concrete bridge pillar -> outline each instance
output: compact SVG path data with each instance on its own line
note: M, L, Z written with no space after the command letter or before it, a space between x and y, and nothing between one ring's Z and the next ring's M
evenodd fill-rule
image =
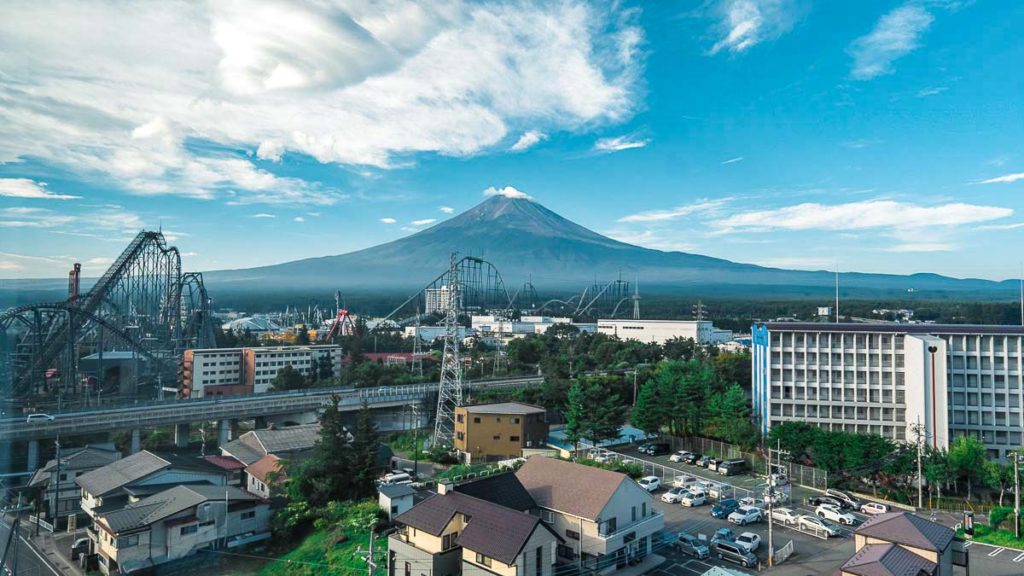
M177 448L187 448L189 441L190 425L186 423L184 424L178 424L174 425L174 443Z
M218 422L218 447L222 447L230 441L231 437L231 421L228 419L223 419Z
M267 426L267 418L262 416L255 418L254 428L258 430L261 429L265 429Z
M39 466L38 459L39 461L39 440L30 440L28 444L27 470L32 471L36 470Z
M136 428L131 430L130 450L130 454L135 454L139 452L141 448L141 430Z

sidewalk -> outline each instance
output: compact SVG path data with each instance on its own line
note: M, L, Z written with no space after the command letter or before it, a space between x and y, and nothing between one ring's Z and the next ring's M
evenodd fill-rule
M85 576L85 572L78 567L77 563L73 563L70 558L70 549L75 540L87 536L84 528L71 533L64 531L51 533L44 529L39 529L39 534L35 536L35 527L31 526L31 535L29 540L32 544L49 563L55 567L63 574L70 576Z

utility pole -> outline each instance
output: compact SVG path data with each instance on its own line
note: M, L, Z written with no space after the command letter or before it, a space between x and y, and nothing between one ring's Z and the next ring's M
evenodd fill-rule
M774 507L774 501L776 497L776 479L772 474L771 464L772 456L772 452L775 452L778 462L776 470L780 470L783 453L789 456L789 452L781 450L781 438L777 442L777 448L773 450L769 447L768 459L768 489L766 494L766 498L768 505L768 559L769 567L774 566L775 556L773 526L773 520L772 516Z
M916 423L910 425L911 430L915 433L917 469L918 501L917 509L923 509L923 487L922 464L922 458L923 446L922 442L923 434L923 427L920 422L920 416L918 415Z
M1015 500L1014 513L1014 530L1015 538L1020 539L1021 536L1020 529L1021 524L1020 519L1020 489L1019 466L1020 460L1024 453L1017 451L1011 453L1014 464L1014 496Z

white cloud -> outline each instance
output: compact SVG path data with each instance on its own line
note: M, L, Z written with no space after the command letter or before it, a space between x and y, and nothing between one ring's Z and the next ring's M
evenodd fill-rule
M262 219L271 219L276 218L276 215L268 213L258 213L252 215L251 218Z
M1024 180L1024 172L1020 173L1014 173L992 178L985 180L981 181L981 184L1004 183L1012 183L1020 180Z
M951 243L941 242L911 242L893 245L885 249L885 251L899 253L919 253L942 252L952 251L956 249L956 245Z
M681 241L665 236L664 233L652 230L645 230L636 232L630 231L613 230L605 232L605 235L622 242L656 250L669 251L692 252L698 249L696 245L685 241Z
M646 147L650 141L649 139L639 139L628 135L626 136L611 137L598 139L593 146L594 151L603 153L607 153Z
M857 39L850 45L849 52L854 60L851 75L854 79L865 80L893 72L892 63L920 46L920 38L934 20L933 16L921 6L908 3L887 13L880 18L870 33Z
M380 223L391 225L389 224L394 224L398 221L394 218L390 217L379 218Z
M321 216L321 212L307 212L306 215L313 217L319 217Z
M26 178L0 178L0 196L7 197L35 199L50 199L63 200L76 199L80 198L79 196L60 194L49 191L45 182L39 182Z
M954 226L991 221L1011 216L1013 212L1011 208L956 203L928 206L888 200L870 200L859 202L831 205L808 203L774 209L744 212L711 222L718 233L742 231L795 230L820 230L843 231L884 228L901 229L916 229L941 226Z
M257 159L276 161L289 153L307 154L320 162L379 168L408 165L421 152L461 157L499 147L509 134L530 130L585 130L622 122L634 113L643 63L642 32L634 9L591 5L581 0L512 3L445 0L370 3L359 0L304 4L283 1L190 3L137 3L129 9L117 1L36 3L25 0L6 3L0 25L0 61L5 62L0 97L0 163L33 157L90 178L108 180L135 194L172 194L206 198L227 196L232 203L333 204L343 196L335 190L257 168L253 158L229 151L255 149Z
M487 197L496 196L502 196L507 198L533 200L531 196L511 186L506 186L502 188L489 187L483 191L483 195Z
M717 27L717 33L722 36L709 51L712 55L724 50L734 53L740 53L764 41L776 39L790 30L799 14L798 7L790 0L721 0L716 4L715 11L720 21Z
M542 132L531 130L523 133L510 149L517 152L527 150L548 137Z
M428 218L426 219L421 219L412 221L411 224L412 226L419 227L432 224L437 220L434 218Z
M454 213L454 208L447 206L443 206L439 207L440 212L441 212L445 214L450 214Z
M948 90L948 87L930 87L921 89L917 93L917 97L922 98L926 97L940 94Z
M1016 222L1018 223L998 224L982 225L975 228L978 230L1011 230L1015 229L1024 228L1024 222Z
M726 165L735 163L740 162L744 160L744 157L735 157L729 159L722 162L721 163L722 165Z
M294 222L301 223L305 222L305 218L301 216L297 216L293 218L293 220Z
M627 223L668 221L677 219L686 216L699 213L706 213L716 211L730 201L727 197L722 199L708 200L701 200L692 204L679 206L668 210L659 210L647 211L628 215L618 219L619 222Z

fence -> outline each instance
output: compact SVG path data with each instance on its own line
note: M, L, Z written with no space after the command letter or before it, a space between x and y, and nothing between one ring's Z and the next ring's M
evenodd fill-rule
M773 556L774 564L779 564L783 562L790 557L794 549L794 545L791 539L786 545L779 549L775 551Z
M753 471L757 473L767 471L766 460L763 454L742 451L738 446L719 440L700 437L668 437L674 450L687 450L701 454L727 459L736 458L742 458L748 461ZM790 462L782 462L781 464L789 478L794 483L809 488L820 490L828 489L828 473L824 470Z

